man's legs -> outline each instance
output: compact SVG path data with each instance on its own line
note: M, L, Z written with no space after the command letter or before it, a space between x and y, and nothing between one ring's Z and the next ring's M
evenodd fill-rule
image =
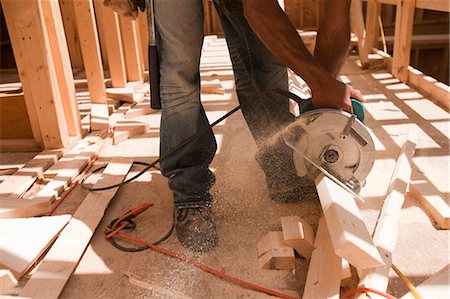
M157 44L160 63L162 111L160 137L160 152L162 156L186 139L209 125L203 108L200 102L200 87L199 62L203 38L203 9L201 0L155 0L154 5L158 36ZM211 198L209 191L215 180L213 173L208 168L217 148L213 132L210 130L161 163L161 173L169 179L169 186L174 195L174 201L177 214L177 234L182 244L193 249L200 250L214 246L217 241L217 236L210 208Z
M272 92L268 93L263 91L277 89L288 90L288 79L287 70L269 50L264 45L249 26L243 14L242 0L225 0L223 7L216 1L222 25L227 41L233 65L236 81L236 88L242 111L259 150L256 156L257 161L265 173L267 183L271 197L278 201L291 201L299 198L302 193L310 193L312 188L305 186L304 181L297 176L292 158L292 150L284 143L280 132L295 119L289 111L289 102L287 98Z

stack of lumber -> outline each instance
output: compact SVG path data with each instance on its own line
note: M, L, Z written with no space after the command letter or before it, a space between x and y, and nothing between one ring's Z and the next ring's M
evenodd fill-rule
M89 243L110 202L118 191L119 186L105 191L89 193L73 215L48 216L44 217L21 217L23 214L11 212L6 219L1 214L0 225L0 267L0 294L17 295L17 289L14 289L18 280L28 273L35 267L30 279L19 293L19 297L30 298L58 298L67 281L77 266ZM107 166L94 187L99 188L121 183L127 175L132 165L132 159L114 158ZM85 148L74 147L80 151L81 160L84 161L89 148L93 152L99 153L95 146L99 143L87 138L93 143ZM60 163L71 163L78 158L67 153L66 159ZM16 199L17 202L41 202L45 200L33 198L29 200ZM56 171L57 167L48 172L55 171L55 179L61 176L61 171ZM47 207L50 208L51 201L47 198ZM36 214L33 209L29 209L31 215ZM59 161L53 165L58 165Z

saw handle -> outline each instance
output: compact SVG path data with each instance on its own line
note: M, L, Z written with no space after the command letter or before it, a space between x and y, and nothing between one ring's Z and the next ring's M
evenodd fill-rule
M363 122L365 121L365 110L363 104L357 100L353 98L351 99L352 103L352 106L353 112L360 121ZM302 100L300 103L300 114L303 113L310 111L314 109L311 99L305 99L307 100Z

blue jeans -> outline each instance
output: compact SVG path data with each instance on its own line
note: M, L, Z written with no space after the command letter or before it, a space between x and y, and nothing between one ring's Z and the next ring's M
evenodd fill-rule
M203 8L201 0L155 0L154 4L156 25L158 31L157 42L160 65L161 82L160 86L162 106L160 151L162 156L190 136L209 125L200 100L200 87L199 64L203 38ZM262 91L278 88L288 90L287 69L269 51L262 43L243 17L242 0L227 0L219 13L233 64L238 97L245 119L260 150L257 156L258 161L268 177L281 168L275 164L284 164L285 159L291 159L292 153L278 137L269 147L266 142L272 135L294 119L293 115L289 113L289 100L281 96L267 93L261 95ZM217 147L213 132L210 130L174 155L161 163L162 174L169 179L169 187L173 191L175 207L196 207L210 204L211 198L209 191L216 179L209 168ZM277 158L273 159L275 153Z

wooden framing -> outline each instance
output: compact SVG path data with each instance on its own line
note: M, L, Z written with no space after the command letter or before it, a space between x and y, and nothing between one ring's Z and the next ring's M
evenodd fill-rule
M55 243L37 268L36 271L20 293L20 296L33 298L37 297L44 298L58 298L67 281L75 269L99 223L101 220L110 202L120 187L117 187L106 191L89 193L83 201ZM121 158L114 158L108 165L102 175L102 177L95 185L95 187L101 187L108 186L122 182L125 178L132 165L132 160Z
M70 136L81 137L81 120L79 114L78 106L76 98L75 88L67 43L64 31L59 28L63 28L63 23L60 10L60 6L58 0L48 0L42 2L43 13L45 20L49 36L49 40L55 66L57 79L64 111L64 115L67 123L68 132Z
M119 18L117 14L111 9L102 7L98 9L103 10L102 17L102 21L108 29L105 33L105 42L108 49L108 56L109 68L113 87L125 87L127 82L125 64L124 54L119 24Z
M95 20L94 9L92 0L73 0L74 9L80 40L81 49L83 54L83 58L85 71L88 82L88 87L92 104L91 115L91 129L96 130L103 130L107 129L107 121L109 114L107 105L106 90L104 82L104 75L99 42L98 33Z
M357 41L359 55L361 62L361 67L364 69L368 68L369 62L368 53L369 49L366 44L367 43L366 36L366 30L364 25L364 21L362 11L362 5L361 0L353 0L351 4L351 23L352 29L356 34L358 39L358 43Z
M366 31L366 48L367 54L371 52L373 48L376 48L378 44L379 30L379 24L378 20L380 13L380 3L376 0L369 0L367 4L366 23L365 29Z
M143 81L144 77L144 70L143 53L141 47L139 28L137 21L125 17L119 16L120 29L122 34L122 39L125 56L125 65L127 73L127 81Z
M408 68L410 61L411 43L415 6L415 0L402 0L397 6L395 30L394 53L392 67L392 72L394 76L404 82L408 80Z
M142 57L144 65L144 70L149 70L148 52L148 48L149 36L148 29L147 16L146 12L142 13L143 12L139 12L138 20L139 28L140 39L142 52Z
M46 148L60 148L67 145L69 135L66 120L64 116L59 87L55 83L57 79L55 68L44 18L41 3L36 1L24 1L2 0L2 6L12 44L17 66L23 87L28 113L33 130L34 140L38 145L42 145Z
M66 37L71 63L73 68L83 68L83 60L82 56L81 51L76 23L73 6L72 0L59 0L61 12L62 17L64 25L64 30Z

